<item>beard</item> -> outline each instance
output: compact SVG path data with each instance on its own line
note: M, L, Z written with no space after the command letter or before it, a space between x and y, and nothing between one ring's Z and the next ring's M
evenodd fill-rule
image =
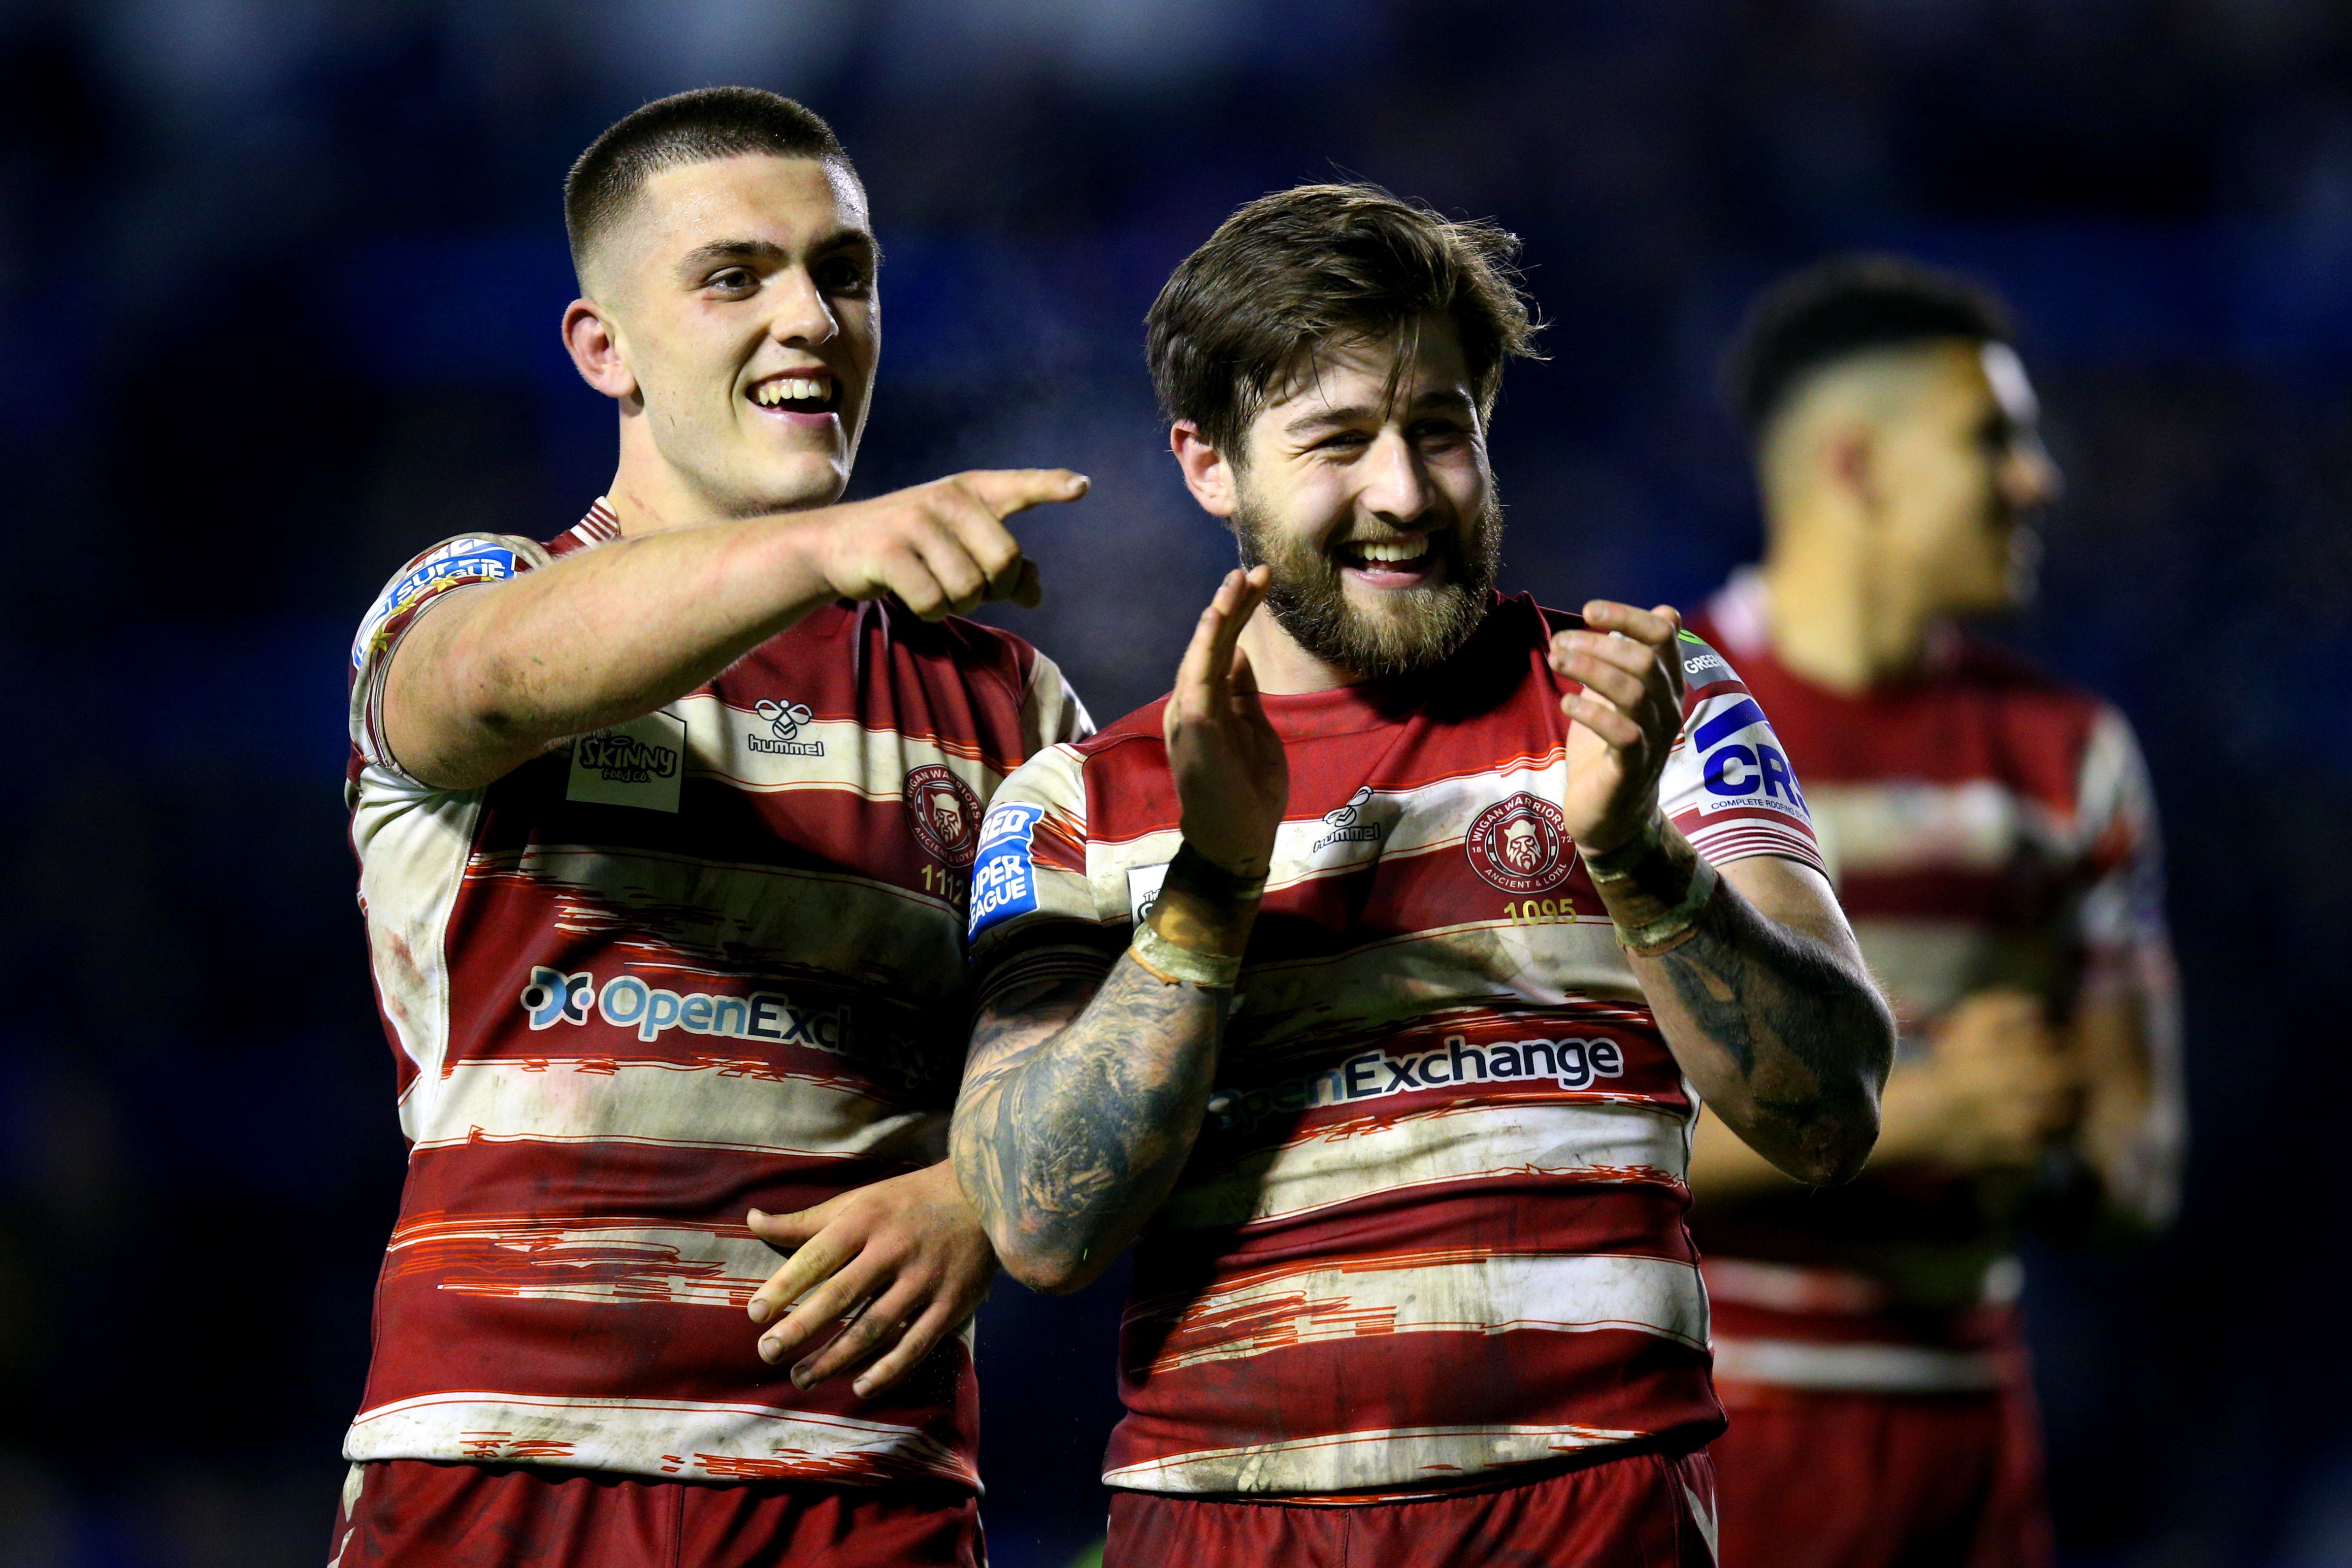
M1502 521L1499 498L1490 489L1483 507L1462 529L1433 532L1428 545L1440 571L1436 585L1381 593L1383 611L1370 614L1349 598L1339 565L1314 543L1287 531L1244 490L1234 518L1244 567L1269 565L1272 578L1265 606L1302 648L1325 662L1371 679L1423 671L1448 660L1483 623L1499 572Z

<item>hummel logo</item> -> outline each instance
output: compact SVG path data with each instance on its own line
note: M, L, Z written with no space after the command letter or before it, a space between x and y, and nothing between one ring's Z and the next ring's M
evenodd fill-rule
M1323 819L1331 830L1314 842L1310 853L1335 842L1376 842L1382 837L1383 826L1377 823L1367 823L1360 820L1363 809L1370 800L1373 793L1370 785L1359 787L1348 803L1324 815Z
M761 700L755 704L757 712L771 724L771 736L751 736L747 742L754 752L800 756L822 756L824 751L823 742L803 742L797 739L802 727L813 722L813 712L806 704Z

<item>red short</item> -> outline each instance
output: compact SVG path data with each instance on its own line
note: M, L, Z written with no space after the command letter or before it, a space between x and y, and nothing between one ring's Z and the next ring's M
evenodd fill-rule
M1275 1564L1295 1568L1714 1568L1714 1482L1705 1455L1664 1456L1631 1456L1511 1487L1407 1501L1319 1507L1209 1500L1129 1491L1114 1492L1103 1568L1224 1568L1228 1565Z
M1900 1394L1809 1392L1721 1382L1717 1387L1729 1418L1728 1430L1709 1447L1718 1475L1723 1568L2048 1568L2055 1555L2043 1490L2037 1415L2029 1387L1991 1394Z
M331 1568L430 1565L434 1568L757 1568L820 1563L832 1568L980 1568L985 1560L976 1497L952 1489L862 1489L782 1482L709 1484L528 1468L393 1459L352 1467L331 1547Z

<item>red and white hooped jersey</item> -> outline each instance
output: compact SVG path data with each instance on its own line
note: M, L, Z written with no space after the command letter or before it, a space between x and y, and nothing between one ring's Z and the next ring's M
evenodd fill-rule
M1580 623L1521 599L1500 600L1463 653L1425 677L1265 700L1288 751L1291 793L1202 1133L1177 1186L1140 1242L1122 1343L1123 1420L1110 1443L1106 1483L1151 1492L1285 1494L1438 1491L1499 1469L1642 1442L1698 1445L1721 1427L1708 1377L1706 1300L1684 1222L1693 1097L1665 1046L1563 823L1565 684L1546 663L1549 635ZM1098 976L1127 942L1181 841L1157 702L1084 742L1044 751L997 792L973 873L973 956L982 992L1058 975ZM1819 866L1801 795L1762 711L1725 661L1695 638L1680 645L1689 683L1685 728L1661 785L1664 810L1711 860L1775 854Z
M935 626L878 603L824 606L705 686L637 721L575 738L481 790L437 791L404 774L382 738L383 679L402 633L440 595L507 578L618 535L603 502L550 544L503 536L450 540L404 567L362 626L353 650L350 802L378 998L395 1058L410 1171L377 1295L373 1363L345 1457L538 1463L688 1479L801 1479L864 1485L919 1477L975 1487L976 1398L967 1341L950 1340L899 1387L861 1404L840 1379L805 1394L758 1358L745 1304L780 1259L743 1226L749 1207L785 1213L939 1160L969 1037L963 910L982 804L1002 778L1041 747L1091 730L1053 664L1011 635L954 618Z
M1761 576L1744 572L1711 600L1694 627L1732 657L1770 711L1805 781L1816 826L1858 942L1915 1050L1927 1026L1971 992L2000 985L2063 1000L2111 970L2136 969L2168 995L2159 837L2150 782L2128 723L2109 703L2057 681L2014 655L1958 634L1942 635L1917 678L1848 697L1800 679L1771 655ZM1988 1390L2024 1375L2016 1300L2022 1270L2007 1254L1998 1194L1971 1178L1874 1169L1847 1189L1788 1194L1714 1215L1703 1200L1695 1217L1716 1314L1717 1377L1763 1386L1915 1394ZM2141 1151L2150 1164L2142 1185L2161 1195L2180 1132L2177 1020L2162 1005L2149 1021L2160 1103Z

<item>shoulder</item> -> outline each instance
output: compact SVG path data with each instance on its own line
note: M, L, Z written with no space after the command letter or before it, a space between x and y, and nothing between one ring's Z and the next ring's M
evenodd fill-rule
M1165 753L1163 718L1169 697L1164 695L1108 724L1071 750L1089 764L1099 763L1123 767L1158 763L1164 766Z
M462 582L497 581L546 563L551 558L547 545L520 535L475 533L445 538L413 555L389 578L379 612L419 593Z
M2086 689L2067 681L2038 661L1977 634L1957 631L1946 656L1944 679L1961 685L2023 700L2036 700L2091 709L2100 706L2101 700Z
M1988 704L1996 710L2004 731L2031 752L2053 749L2064 756L2080 756L2102 731L2130 731L2116 706L2091 689L2064 679L2034 659L1985 638L1966 633L1957 635L1941 681L1955 700Z

